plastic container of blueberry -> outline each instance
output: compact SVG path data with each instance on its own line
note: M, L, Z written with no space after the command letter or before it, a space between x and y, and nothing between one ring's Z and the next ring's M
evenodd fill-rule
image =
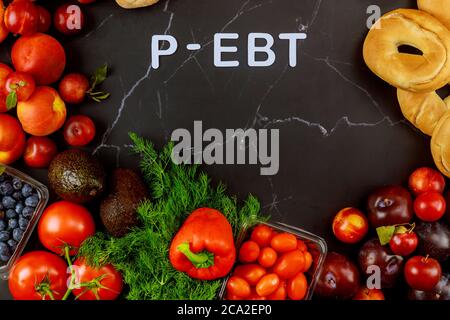
M11 268L21 255L41 215L47 204L49 197L49 193L47 187L20 171L5 165L0 165L0 277L5 280L7 279Z

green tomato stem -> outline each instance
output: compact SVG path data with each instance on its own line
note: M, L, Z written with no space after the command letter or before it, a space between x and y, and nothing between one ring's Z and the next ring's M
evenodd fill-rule
M74 269L73 268L72 262L70 256L70 247L66 244L64 247L64 255L67 262L70 270L71 272L71 276L70 280L69 285L62 299L63 300L67 300L71 292L75 282L76 278L76 274Z

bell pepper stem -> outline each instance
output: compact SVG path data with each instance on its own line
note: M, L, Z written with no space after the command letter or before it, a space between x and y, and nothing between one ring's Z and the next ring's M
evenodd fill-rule
M214 256L211 252L205 251L198 253L194 253L191 251L189 243L186 243L188 242L180 244L177 248L177 250L184 254L189 261L198 269L204 268L208 268L214 265Z

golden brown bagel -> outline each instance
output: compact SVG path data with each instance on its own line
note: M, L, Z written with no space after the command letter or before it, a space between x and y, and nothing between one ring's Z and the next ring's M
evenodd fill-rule
M397 94L398 100L403 114L407 120L424 133L431 136L438 122L449 108L442 98L434 91L430 93L415 93L400 89L398 89ZM450 99L448 101L450 104Z
M428 13L432 15L442 22L450 31L450 0L418 0L417 3L419 9Z
M122 7L127 9L131 9L144 7L152 5L158 2L160 0L116 0L117 4L118 4Z
M365 40L363 51L364 59L369 68L380 77L395 87L414 92L430 92L442 87L449 82L450 76L450 31L440 22L428 13L412 9L397 9L382 16L372 27ZM422 51L423 55L400 53L397 48L402 45L410 45Z
M444 114L444 115L439 121L435 128L431 141L431 150L435 163L437 167L445 176L450 177L450 110Z

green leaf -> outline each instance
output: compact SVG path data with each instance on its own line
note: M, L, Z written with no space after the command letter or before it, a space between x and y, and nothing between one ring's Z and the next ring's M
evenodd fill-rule
M98 85L104 82L107 77L108 69L107 63L97 69L94 74L91 78L91 90L92 90Z
M6 106L7 110L10 110L17 106L17 95L16 91L11 91L6 98Z
M396 226L385 226L381 227L378 227L376 230L379 240L382 246L386 245L388 244L395 233L396 229Z
M2 165L0 165L0 176L6 171L6 167Z

